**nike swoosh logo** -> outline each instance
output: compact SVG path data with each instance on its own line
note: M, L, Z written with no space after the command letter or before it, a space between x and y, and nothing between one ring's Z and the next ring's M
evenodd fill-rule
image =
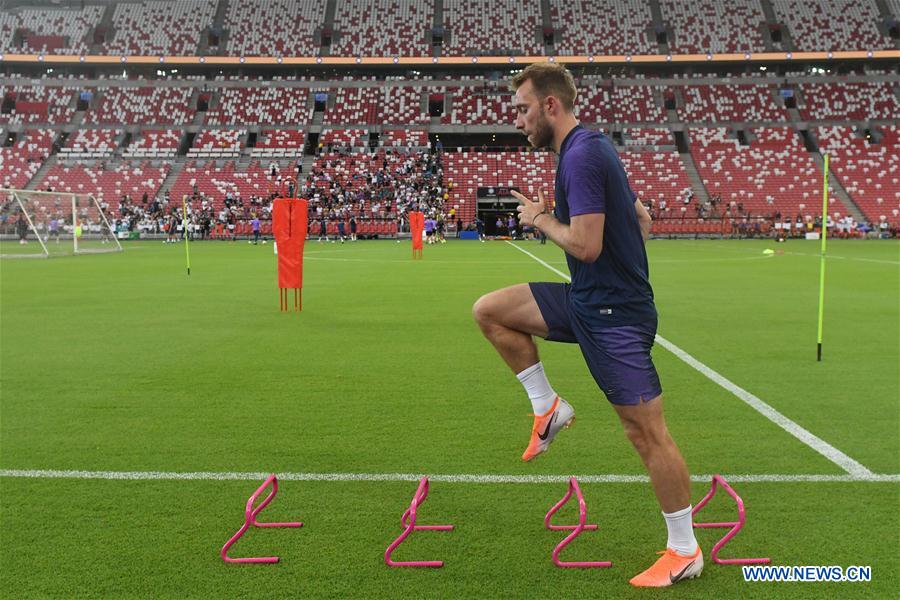
M543 441L548 437L550 428L552 424L558 416L558 412L554 412L545 429L543 434L538 434L539 439Z
M675 575L670 574L670 583L673 584L681 580L684 576L686 571L695 564L695 561L691 561L691 562L683 568L680 572Z

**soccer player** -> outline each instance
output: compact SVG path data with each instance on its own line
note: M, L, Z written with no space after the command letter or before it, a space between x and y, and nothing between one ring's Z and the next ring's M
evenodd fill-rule
M430 216L424 220L424 226L427 244L433 244L434 240L435 220Z
M46 238L48 242L51 237L55 238L56 243L59 244L60 243L59 224L59 220L57 216L53 216L50 222L48 234Z
M255 213L254 213L251 221L252 231L254 238L252 242L254 246L258 244L260 236L260 221Z
M668 431L663 414L662 390L650 353L657 327L657 316L650 284L644 241L649 235L650 217L630 188L622 163L608 137L580 126L573 112L576 89L571 74L561 65L549 62L532 64L513 79L515 124L535 148L551 147L559 156L555 187L555 212L549 213L541 191L535 200L513 192L522 204L518 208L520 222L540 228L545 235L564 250L572 283L534 283L517 285L488 293L474 304L473 315L483 333L523 384L535 412L530 441L522 457L527 462L546 451L559 432L574 421L575 410L552 389L539 358L533 335L552 341L577 343L592 375L620 418L626 434L648 471L668 528L667 549L655 564L631 580L632 585L660 587L700 575L704 562L692 528L689 474L680 452Z

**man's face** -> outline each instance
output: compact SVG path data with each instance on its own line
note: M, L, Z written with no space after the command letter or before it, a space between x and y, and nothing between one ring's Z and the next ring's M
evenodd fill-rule
M513 99L513 104L516 117L515 122L516 128L524 134L533 147L538 148L550 146L553 140L553 129L546 117L542 104L534 92L532 82L528 80L518 88Z

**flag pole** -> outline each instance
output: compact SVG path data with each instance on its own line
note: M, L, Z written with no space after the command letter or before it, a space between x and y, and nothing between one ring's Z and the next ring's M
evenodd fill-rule
M817 352L817 362L821 362L822 358L823 325L824 309L824 298L826 255L827 223L828 213L828 186L829 156L826 152L824 159L823 198L821 237L820 271L819 292L818 319Z

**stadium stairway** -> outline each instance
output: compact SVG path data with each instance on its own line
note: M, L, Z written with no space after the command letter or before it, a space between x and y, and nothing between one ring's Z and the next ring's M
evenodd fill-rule
M336 0L327 0L326 6L323 19L323 25L321 31L329 31L334 32L335 28ZM326 56L331 54L330 48L327 48L323 45L320 45L322 55ZM321 43L321 35L319 35L319 42Z
M37 190L39 182L41 182L45 176L58 161L56 155L51 155L46 159L25 186L25 190Z
M709 199L708 191L698 171L691 152L681 153L680 151L679 155L684 166L693 191L695 195L696 202L700 204L706 203Z
M219 30L219 44L217 48L219 54L224 54L228 46L229 37L229 32L224 26L225 18L228 13L229 4L229 0L218 0L217 10L214 16L211 29ZM204 35L201 38L201 51L209 54L208 37Z
M163 197L167 191L169 191L178 179L188 160L184 157L180 156L171 160L171 167L166 177L160 187L158 193L159 197Z
M869 221L862 211L856 204L843 186L834 170L829 169L828 179L829 187L833 190L834 194L843 204L858 223L865 223ZM809 152L813 162L819 167L820 171L824 172L824 159L819 151Z
M113 38L115 34L115 29L113 23L113 16L115 12L116 4L111 2L106 5L102 18L96 28L88 34L93 41L94 33L98 30L103 30L105 33L105 39L107 42ZM93 54L104 54L103 43L96 44L92 43L89 51Z
M893 15L891 9L885 0L874 0L875 4L879 11L882 21L878 26L878 28L886 37L890 39L890 33L889 35L887 24L891 19L900 18L900 15ZM893 42L895 48L900 49L900 39L894 39Z
M762 35L766 51L772 52L780 49L780 44L773 41L771 34L772 28L779 25L777 17L769 0L760 0L760 4L765 18L765 22L762 26Z
M672 30L663 19L661 7L658 0L649 0L653 26L656 31L666 30L667 34L667 39L671 42L672 36ZM668 44L658 44L658 50L660 54L669 54L669 48ZM647 33L652 35L651 40L655 40L656 32L655 31Z

